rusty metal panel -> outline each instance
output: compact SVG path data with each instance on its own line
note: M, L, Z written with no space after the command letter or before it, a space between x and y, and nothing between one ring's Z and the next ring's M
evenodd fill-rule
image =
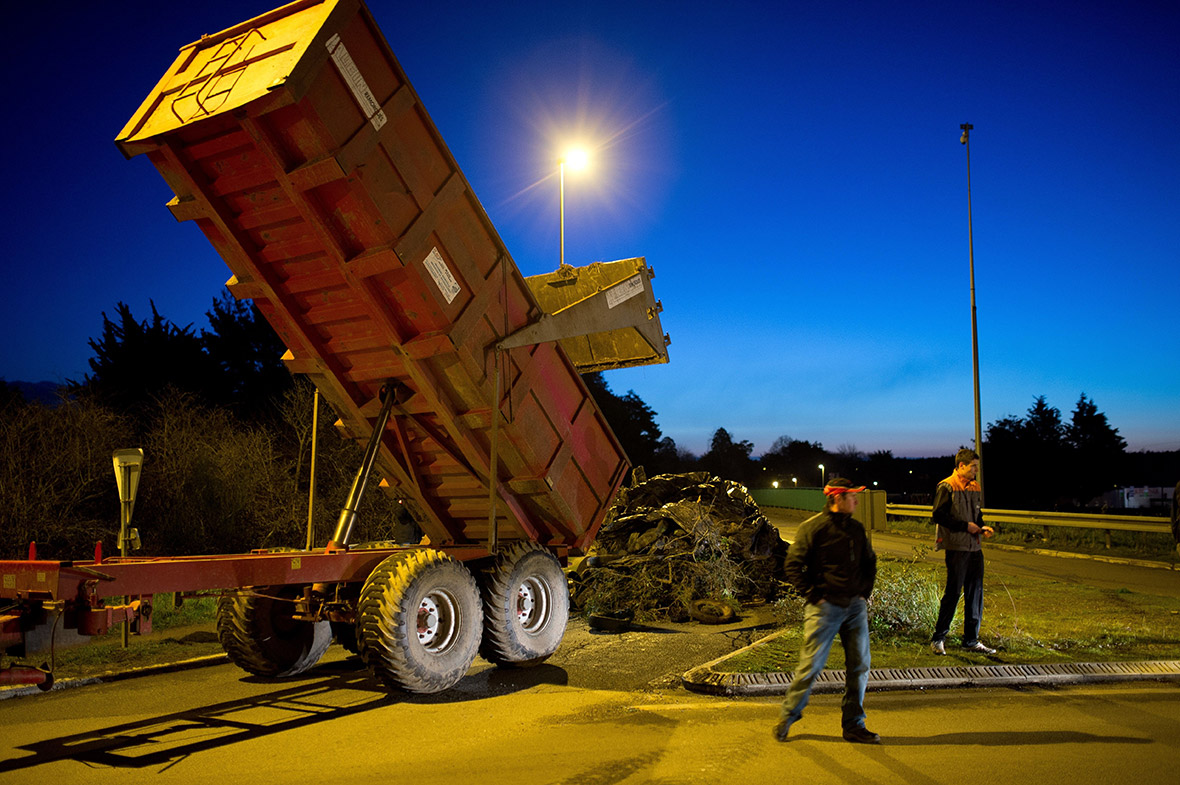
M555 317L530 328L536 336L546 336L545 323L553 324L568 316L567 324L553 327L552 333L561 335L559 344L578 370L582 373L643 365L667 363L669 338L663 333L659 317L663 305L654 299L650 282L655 275L643 257L609 262L595 262L582 268L564 265L555 272L526 278L526 282L545 314ZM517 335L531 331L527 328Z
M382 441L378 465L390 492L416 498L427 518L422 527L433 544L476 543L489 539L492 411L498 412L495 485L500 539L530 538L550 545L581 548L591 541L629 467L623 451L564 351L552 343L495 352L497 341L540 317L539 306L364 5L356 0L294 3L183 48L176 61L115 141L127 156L145 153L177 195L168 205L178 220L194 220L234 273L228 284L235 296L253 299L290 350L284 357L291 371L308 375L342 415L341 429L355 438L367 439L379 408L378 392L388 381L403 391Z

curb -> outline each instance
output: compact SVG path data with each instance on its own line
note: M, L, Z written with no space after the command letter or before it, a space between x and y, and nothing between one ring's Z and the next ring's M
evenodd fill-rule
M993 665L869 670L867 688L871 691L902 690L920 690L941 688L1040 686L1144 680L1180 681L1180 660L1104 663L1070 663L1046 665ZM781 630L740 649L684 673L681 678L684 688L697 693L727 696L761 696L786 694L794 675L782 672L760 673L728 673L715 670L715 666L746 651L786 634L788 630ZM844 670L823 670L811 689L813 694L843 692L845 684Z
M88 677L69 678L54 682L50 690L43 690L37 686L22 685L0 689L0 700L40 694L96 684L114 682L136 677L187 670L207 666L228 663L228 657L224 652L171 663L146 666L119 671L112 671Z

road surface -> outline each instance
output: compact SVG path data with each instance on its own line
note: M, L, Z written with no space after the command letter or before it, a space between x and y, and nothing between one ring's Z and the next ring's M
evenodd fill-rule
M868 747L846 743L839 736L839 695L817 695L786 745L773 740L770 732L778 712L777 700L708 698L668 686L658 678L644 685L625 672L627 658L592 666L616 673L627 688L610 689L576 686L612 673L584 678L583 665L559 653L556 663L520 673L479 666L452 691L433 697L389 697L354 661L331 657L303 678L281 682L262 682L226 664L0 702L0 783L114 783L217 783L372 783L392 780L421 785L468 783L603 785L618 783L963 783L1088 783L1141 785L1173 781L1180 764L1180 685L1148 683L1041 690L993 690L872 693L868 699L869 726L883 736L883 745Z

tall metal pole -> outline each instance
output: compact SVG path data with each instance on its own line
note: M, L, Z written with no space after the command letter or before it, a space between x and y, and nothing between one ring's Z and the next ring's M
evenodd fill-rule
M311 439L310 472L309 479L309 499L306 544L306 550L310 551L314 543L314 520L316 473L316 464L318 440L318 411L319 393L317 387L313 395L313 413Z
M560 233L559 244L560 242L559 257L559 267L564 267L564 170L565 160L564 157L559 160L559 213Z
M963 132L960 141L966 147L967 167L967 182L969 229L969 253L970 287L974 396L975 451L980 457L980 467L976 477L982 490L983 484L982 438L981 421L979 375L978 346L973 245L972 207L971 200L970 169L969 133L974 127L969 122L960 125ZM984 495L981 489L981 502Z

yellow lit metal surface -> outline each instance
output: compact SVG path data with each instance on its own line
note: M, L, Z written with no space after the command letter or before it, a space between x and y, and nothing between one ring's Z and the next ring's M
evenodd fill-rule
M558 342L580 373L668 362L668 338L662 331L659 316L662 306L654 297L650 280L655 275L642 256L613 262L596 262L584 267L564 266L555 272L526 278L526 282L544 313L566 322L560 329ZM537 340L544 340L546 336L538 333Z
M328 57L327 33L316 34L339 3L335 0L299 0L213 35L208 35L182 48L172 65L117 137L117 142L127 155L135 155L134 143L172 131L200 118L224 113L243 106L286 84L298 74L301 61L312 68ZM298 99L299 95L283 96Z

